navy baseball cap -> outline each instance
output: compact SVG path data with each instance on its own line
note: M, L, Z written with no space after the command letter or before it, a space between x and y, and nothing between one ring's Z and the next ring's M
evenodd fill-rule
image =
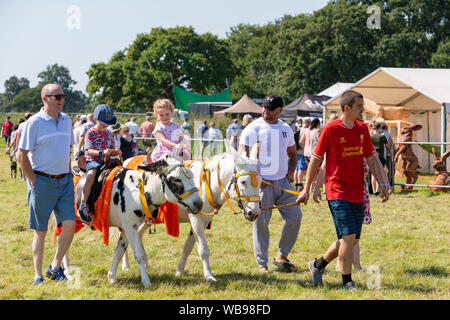
M114 125L116 122L116 118L112 109L112 108L107 105L103 104L101 104L96 107L93 114L94 118L99 122L104 125Z
M279 107L283 108L284 104L283 99L279 96L275 94L271 94L265 98L262 104L263 107L267 107L268 109L273 110L277 109Z

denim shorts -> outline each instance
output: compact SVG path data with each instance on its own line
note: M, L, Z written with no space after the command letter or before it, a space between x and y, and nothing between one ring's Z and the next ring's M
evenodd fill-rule
M29 228L39 231L46 231L48 228L48 223L51 213L53 212L56 219L57 225L67 220L75 220L74 199L74 186L72 174L68 174L64 177L60 179L56 179L42 176L36 174L36 182L32 187L28 180L28 194L29 216Z
M99 162L93 161L87 161L86 172L87 172L91 169L97 169L103 165L105 163L100 161Z
M363 203L353 203L343 200L329 200L328 203L333 219L338 239L341 239L343 235L356 234L356 239L360 238L362 226L364 218L364 207Z
M300 155L299 153L298 158L298 160L296 170L299 171L306 171L308 167L308 164L304 155Z

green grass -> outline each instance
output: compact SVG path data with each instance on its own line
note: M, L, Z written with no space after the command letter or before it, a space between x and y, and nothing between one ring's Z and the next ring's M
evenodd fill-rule
M380 198L371 197L373 224L363 227L361 246L361 260L363 267L379 268L379 276L373 273L353 274L359 290L352 294L341 289L341 276L335 269L335 262L330 263L324 276L325 287L321 289L313 288L306 263L313 258L321 256L331 242L335 240L335 232L326 202L315 204L311 200L307 206L302 206L303 216L299 237L289 258L300 270L295 274L278 273L270 264L271 273L264 275L260 274L255 261L252 246L252 224L244 219L242 215L234 216L225 206L214 220L212 230L205 232L211 253L211 267L217 280L217 284L209 284L204 281L201 261L195 248L188 261L187 266L188 274L180 278L175 276L177 263L190 226L182 224L180 228L180 238L168 237L163 226L156 226L157 234L144 235L144 243L149 259L148 273L153 285L145 290L141 285L139 270L130 253L131 272L125 273L119 267L117 284L110 286L107 276L115 245L114 239L107 248L103 243L101 233L84 229L76 235L71 247L71 264L79 267L78 271L80 282L79 287L74 288L47 280L42 286L34 287L30 284L34 274L31 250L32 232L28 228L28 215L26 182L10 179L9 161L4 152L4 142L0 146L0 287L0 299L83 299L96 300L161 299L165 300L192 299L204 300L209 299L262 299L285 300L312 299L449 299L450 282L449 277L449 246L450 194L436 194L420 187L418 192L395 193L388 202L382 205ZM270 259L275 257L277 244L284 222L275 210L270 225L271 230ZM56 248L48 233L46 247L44 269L50 263ZM372 277L380 278L380 289L371 289ZM429 176L421 177L420 183L430 180ZM118 237L113 230L110 237Z

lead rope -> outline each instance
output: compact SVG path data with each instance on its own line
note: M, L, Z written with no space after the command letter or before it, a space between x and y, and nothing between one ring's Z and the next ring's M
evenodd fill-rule
M265 184L269 185L275 188L289 193L297 196L300 195L300 192L298 192L291 190L285 189L274 185L264 180L262 180ZM285 205L275 206L273 206L268 208L268 210L271 210L281 208L288 207L296 205L300 205L296 202L288 204Z
M219 186L221 190L224 195L226 200L229 207L235 216L236 214L237 216L237 212L235 212L226 193L222 184L220 180L219 169L220 160L219 159L217 166L217 178Z

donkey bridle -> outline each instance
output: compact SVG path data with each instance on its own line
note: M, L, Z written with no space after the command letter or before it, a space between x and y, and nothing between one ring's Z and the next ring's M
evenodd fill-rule
M177 164L169 168L166 174L161 174L161 176L163 184L163 192L165 184L174 195L179 203L183 204L186 208L190 207L182 200L189 196L197 192L198 192L198 190L195 186L181 194L180 194L173 189L172 184L173 183L168 180L168 176L171 172L177 168L181 168L183 172L187 179L192 179L192 177L189 173L186 168L183 164Z
M237 182L238 178L240 177L249 175L252 176L252 184L255 188L258 184L257 180L258 172L237 172L235 167L233 176L228 185L226 189L228 191L234 182L235 186L235 190L238 200L238 204L240 209L244 210L243 202L260 202L260 195L242 197L239 190ZM206 213L200 212L201 214L206 215L212 215L217 214L221 206L217 205L214 201L212 197L210 186L209 171L206 167L207 162L203 162L200 177L200 189L199 193L201 194L202 181L205 180L205 189L208 200L210 202L211 206L215 208L212 213ZM227 202L227 204L231 210L235 215L238 214L233 208L222 184L220 178L220 159L217 164L217 176L218 184Z

